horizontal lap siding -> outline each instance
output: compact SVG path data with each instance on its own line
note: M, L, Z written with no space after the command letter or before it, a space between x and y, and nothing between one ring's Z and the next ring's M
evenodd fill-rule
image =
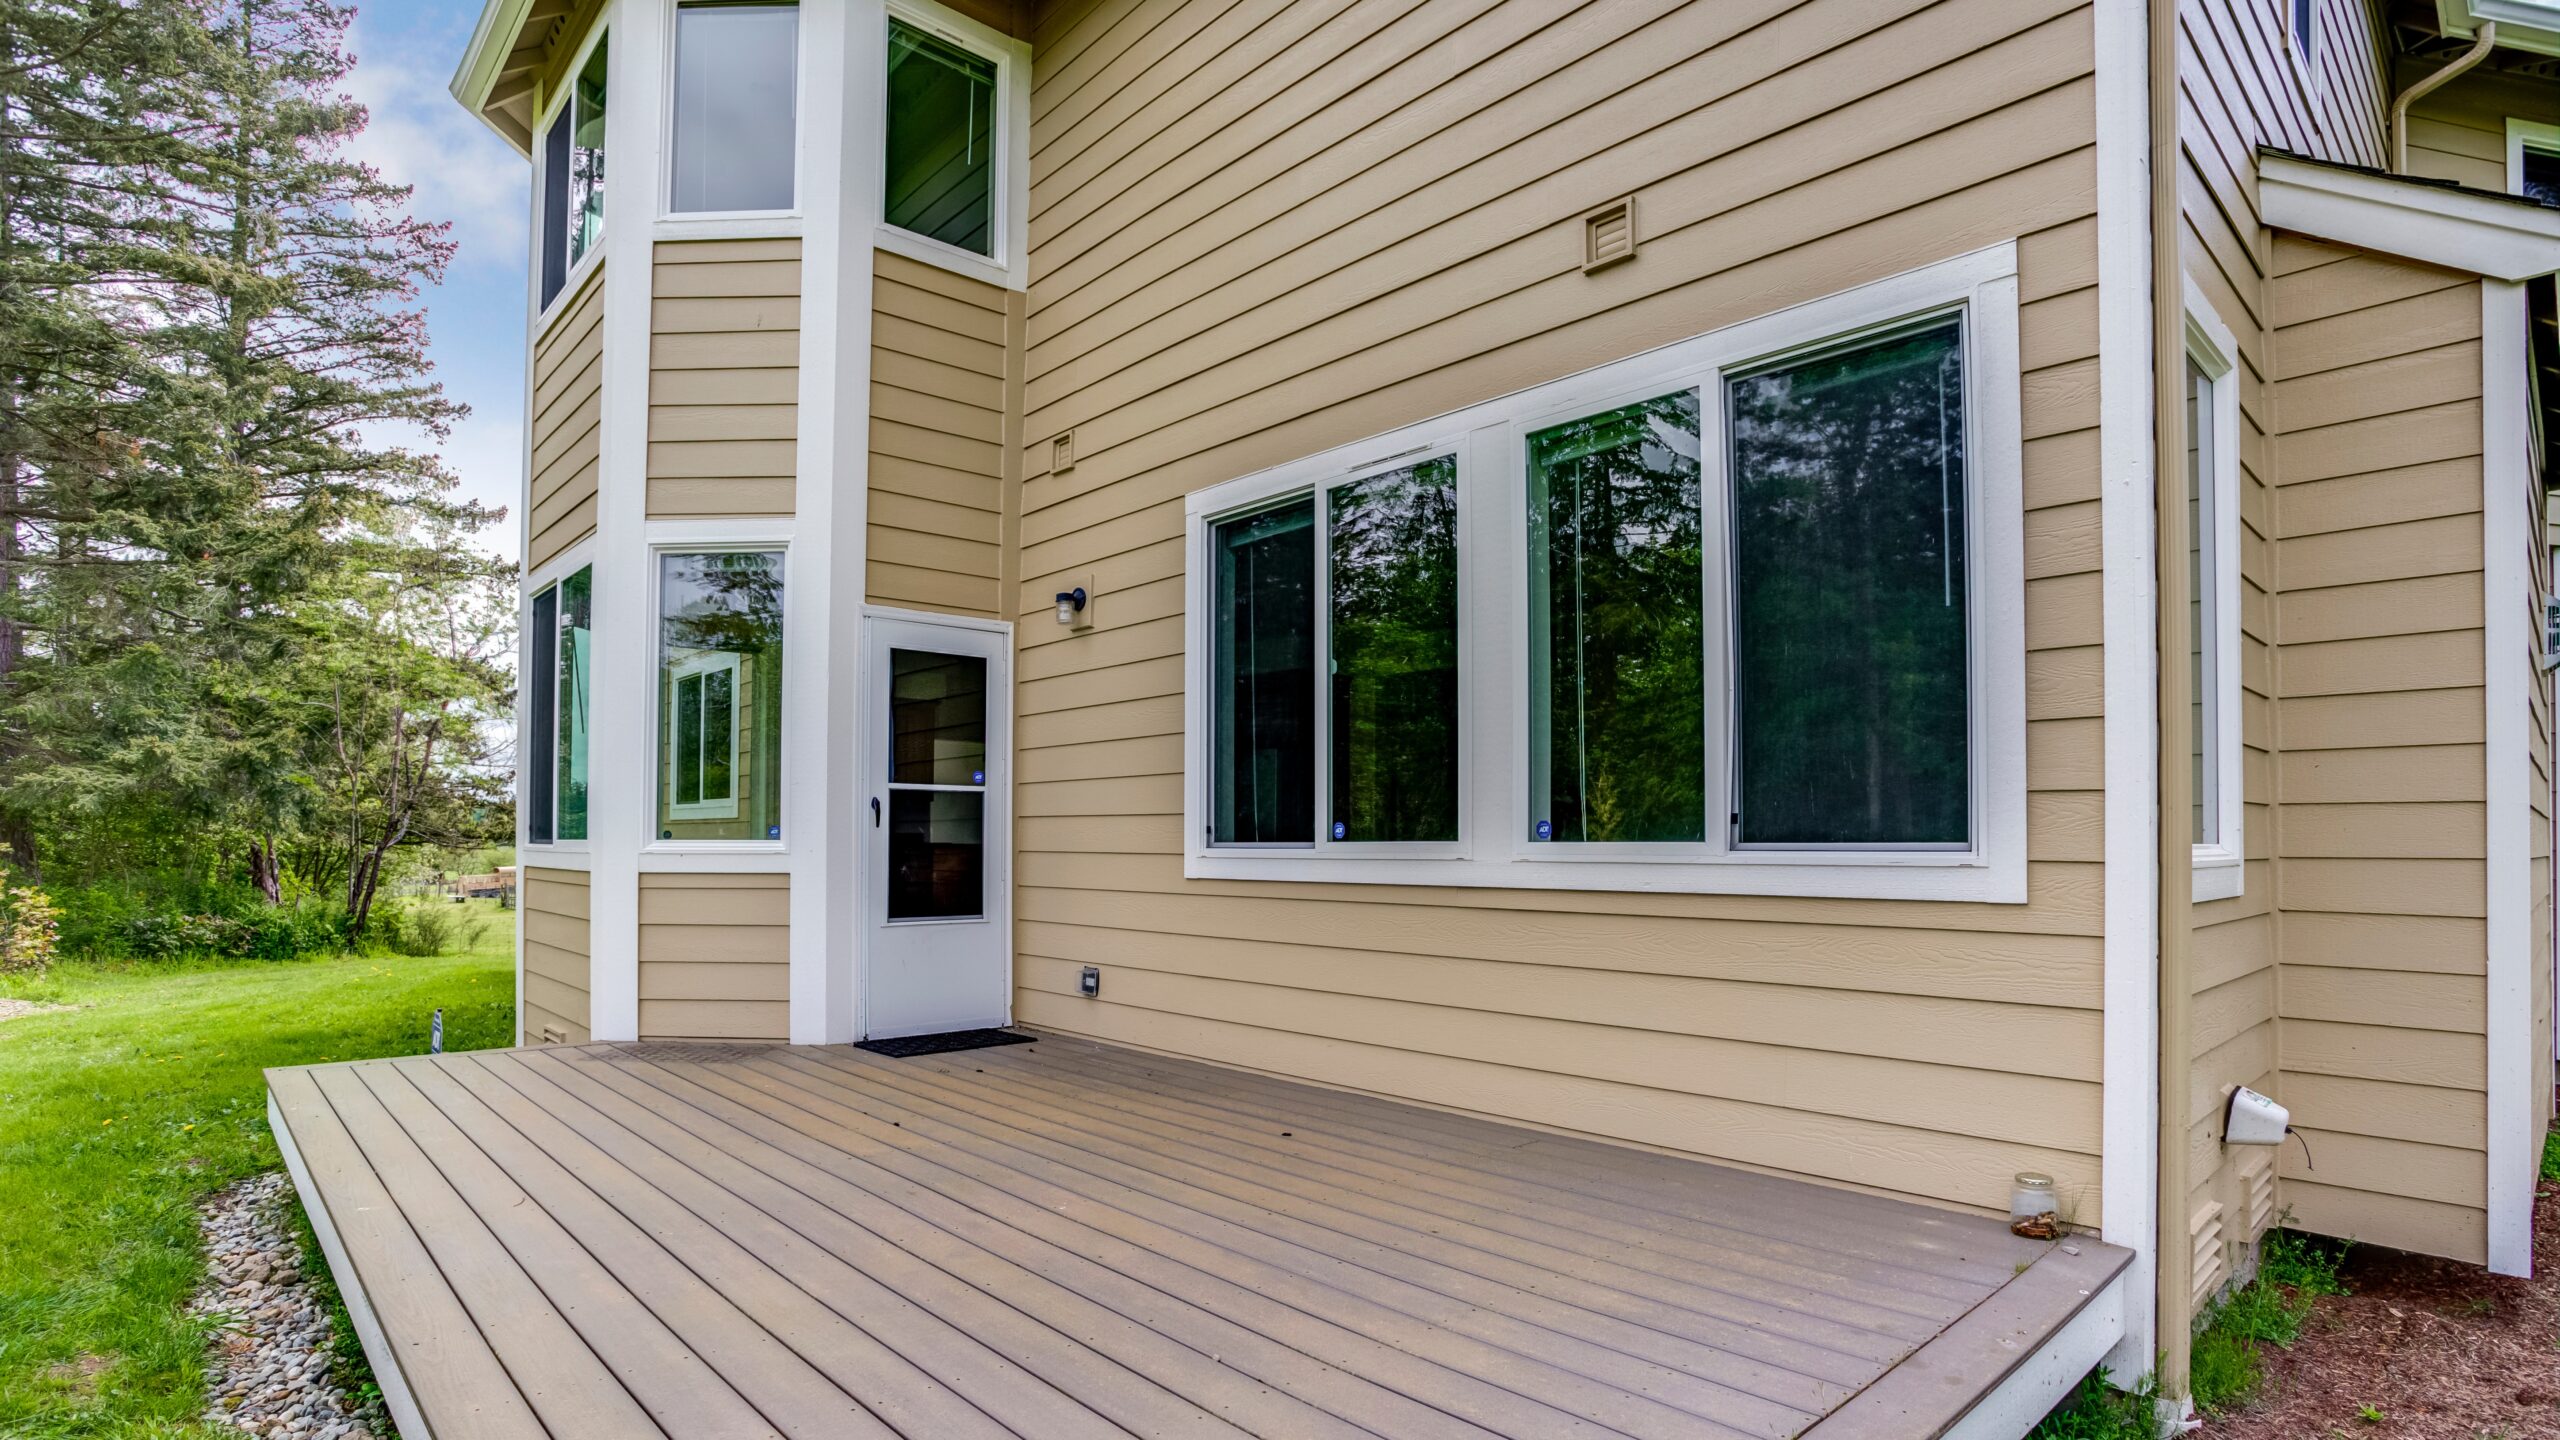
M663 242L654 247L646 504L651 517L789 515L795 504L801 243L796 239Z
M2275 636L2292 615L2278 594L2272 432L2276 397L2271 378L2268 232L2258 223L2253 175L2260 145L2356 163L2380 163L2382 89L2371 17L2357 0L2321 0L2328 36L2317 84L2308 88L2287 46L2284 9L2254 0L2184 0L2179 9L2178 68L2182 268L2233 334L2239 403L2243 890L2237 897L2192 904L2190 1048L2187 1056L2189 1189L2182 1220L2218 1216L2219 1248L2200 1238L2193 1262L2199 1300L2244 1273L2249 1247L2274 1210L2252 1202L2252 1181L2263 1195L2265 1154L2222 1145L2222 1111L2236 1086L2279 1094L2279 915L2274 865L2279 760L2275 716L2279 683ZM2341 600L2345 608L2387 608L2408 603L2405 595L2356 593ZM2286 661L2298 669L2308 658L2297 652Z
M876 256L872 360L867 591L870 602L989 617L1001 615L1009 393L1020 355L1020 294L882 250Z
M2284 1095L2318 1159L2315 1172L2294 1146L2282 1155L2285 1203L2305 1228L2475 1261L2485 1258L2485 869L2479 285L2472 278L2364 252L2279 235L2272 276L2278 469L2280 865Z
M586 871L529 868L525 871L521 903L523 932L522 1027L526 1043L541 1043L545 1026L558 1026L567 1043L587 1043L592 1037L590 999L589 885Z
M2510 118L2544 124L2560 123L2560 107L2547 80L2528 75L2504 75L2486 67L2468 73L2422 97L2409 114L2408 166L2410 173L2493 191L2509 190L2507 122ZM2435 67L2404 63L2399 80L2404 87Z
M532 361L531 434L525 528L529 566L540 567L595 530L600 444L603 266L600 260L554 322L535 342Z
M1425 1102L1958 1204L2000 1206L2017 1169L2055 1172L2076 1220L2099 1219L2101 742L2094 184L2090 14L2072 1L1557 6L1458 0L1366 4L1097 5L1045 20L1037 60L1022 573L1012 613L1032 618L1060 586L1090 575L1102 598L1094 630L1020 629L1018 1013L1026 1022ZM1184 881L1181 874L1182 496L1196 488L2012 237L2020 241L2023 309L2031 894L2025 906ZM1581 274L1577 216L1633 189L1644 240L1634 263ZM1049 474L1050 439L1072 429L1076 466ZM1101 1000L1073 996L1082 965L1106 967Z
M784 874L748 874L643 872L639 892L639 1026L642 1039L786 1040L789 1032L789 877Z

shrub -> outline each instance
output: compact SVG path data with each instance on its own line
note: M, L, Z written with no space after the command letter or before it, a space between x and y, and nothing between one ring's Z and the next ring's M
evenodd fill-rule
M32 886L11 886L8 871L0 868L0 973L10 972L42 974L48 969L57 951L59 912L42 889Z
M333 904L307 898L273 906L248 887L119 886L54 887L52 893L61 906L60 952L105 960L170 960L193 957L280 960L341 950L347 941L343 912Z

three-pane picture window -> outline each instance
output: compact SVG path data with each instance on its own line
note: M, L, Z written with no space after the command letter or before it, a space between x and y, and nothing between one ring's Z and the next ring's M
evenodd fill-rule
M680 214L787 211L795 204L798 7L793 3L729 3L725 0L681 4L676 11L670 211Z
M998 166L997 95L1000 66L995 59L918 26L894 18L889 22L884 149L884 220L888 225L978 256L994 257Z
M589 743L592 695L592 568L582 568L537 592L532 601L526 653L526 697L525 828L528 844L547 844L588 839Z
M2014 251L1996 246L1195 494L1191 579L1200 641L1186 671L1195 722L1187 875L1478 884L2024 899L2025 667ZM1720 879L1684 878L1673 862L1711 862Z
M782 837L780 769L783 619L783 555L778 551L666 552L659 557L657 839L663 842L779 841Z

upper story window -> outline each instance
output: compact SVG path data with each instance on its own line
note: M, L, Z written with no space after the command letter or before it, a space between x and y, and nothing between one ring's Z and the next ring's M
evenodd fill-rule
M788 211L795 204L798 6L790 3L724 3L708 0L678 6L676 24L670 211L681 214Z
M883 218L891 226L981 257L996 256L998 153L998 59L893 17L889 24Z
M525 784L525 832L530 845L585 841L588 837L589 741L592 693L592 568L584 567L539 591L533 597L527 639L525 682L527 702Z
M2316 74L2316 63L2320 58L2325 24L2322 12L2322 0L2282 0L2286 10L2288 46L2295 62L2304 71L2307 82Z
M1191 704L1186 875L1195 877L2024 901L2025 897L2025 627L2014 249L2003 245L1772 314L1193 496L1190 576L1198 646L1185 657Z
M540 305L546 309L557 297L568 276L600 242L604 221L607 39L600 34L580 65L544 137L540 183L542 255Z

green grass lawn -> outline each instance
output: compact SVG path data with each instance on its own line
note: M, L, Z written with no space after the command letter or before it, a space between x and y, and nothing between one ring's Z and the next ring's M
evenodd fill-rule
M500 1046L512 1041L512 917L474 902L492 921L471 952L430 959L395 957L203 966L60 966L43 982L0 982L0 995L80 1007L0 1022L0 1437L237 1435L201 1425L203 1333L182 1311L201 1274L194 1203L208 1191L282 1163L266 1122L263 1068L424 1051L430 1012L444 1008L448 1049Z

